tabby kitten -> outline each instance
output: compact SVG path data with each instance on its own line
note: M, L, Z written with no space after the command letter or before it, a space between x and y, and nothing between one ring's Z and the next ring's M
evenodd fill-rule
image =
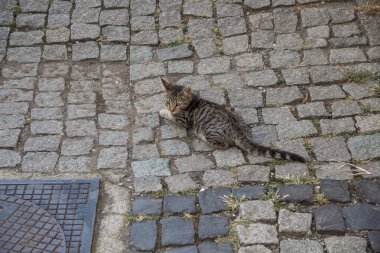
M197 136L207 143L216 148L226 149L231 146L236 146L249 153L253 153L257 152L261 155L269 156L278 159L284 159L305 162L305 159L296 154L263 146L254 142L251 138L251 128L238 116L224 107L197 97L192 91L190 87L179 86L170 84L167 80L161 78L166 94L166 103L167 109L159 111L161 116L178 124L188 129L193 129Z

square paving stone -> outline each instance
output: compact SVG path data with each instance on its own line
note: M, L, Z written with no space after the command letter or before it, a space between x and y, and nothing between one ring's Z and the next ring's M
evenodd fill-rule
M338 253L342 252L349 253L361 253L366 252L367 242L364 238L362 238L354 236L347 236L341 237L336 236L332 237L326 238L324 240L328 253Z
M275 178L280 179L293 179L298 178L309 177L308 169L307 168L306 164L300 163L289 163L287 164L275 166Z
M263 197L264 197L266 190L265 186L243 186L241 187L232 189L232 195L239 199L243 199L242 198L250 200L259 199Z
M90 137L81 137L83 138L73 139L68 139L63 141L61 149L61 154L64 155L82 155L89 154L94 144L94 139Z
M183 1L185 2L183 6L183 14L186 15L191 15L205 17L212 17L212 4L210 0L198 0L196 1Z
M185 58L192 56L192 52L189 48L189 44L185 43L185 44L177 46L166 48L158 49L156 53L159 60L159 61L163 61L176 59Z
M99 155L97 168L100 169L112 169L117 168L122 169L126 167L127 163L128 155L128 151L126 147L112 147L108 148L104 148L100 151Z
M170 195L165 197L164 198L163 211L164 215L168 215L182 213L195 213L196 211L196 197L194 196L186 196Z
M199 253L212 253L216 252L221 253L232 253L234 252L233 247L230 243L223 243L205 242L201 242L198 247Z
M229 170L206 170L202 178L202 180L203 184L207 187L218 186L226 186L233 185L237 183L237 181L233 176L231 171Z
M251 224L248 226L242 225L238 225L236 226L237 230L237 233L241 244L245 246L245 245L260 244L276 244L278 243L278 239L276 227L277 226L258 223L256 224Z
M164 251L164 253L198 253L197 247L195 246L184 246L186 247L181 247L171 248Z
M374 252L380 252L380 231L369 231L368 233L368 237L371 247Z
M160 216L162 212L162 199L141 198L140 198L138 198L132 202L132 214L135 215L155 215Z
M238 180L241 182L268 182L270 178L270 168L269 166L251 165L244 165L246 166L242 166L238 167Z
M142 222L136 222L132 223L131 229L130 232L130 245L136 249L145 251L154 250L155 248L157 237L157 225L155 221L144 221Z
M378 193L380 192L380 182L376 181L372 181L366 180L365 181L361 181L356 183L356 186L357 188L361 199L368 203L376 204L380 204L380 197Z
M214 158L215 156L216 163L219 168L224 167L231 166L231 167L243 164L245 161L244 157L242 153L239 149L235 148L231 148L227 150L216 150L213 152Z
M332 163L328 164L320 165L316 166L316 175L318 179L326 179L345 180L352 180L353 178L352 172L349 166L342 163Z
M240 205L240 215L242 219L248 220L252 220L262 222L275 222L277 218L273 203L272 201L254 200L250 201L244 202Z
M134 189L136 193L140 193L145 192L145 193L150 192L154 192L161 191L162 189L162 185L159 178L154 176L148 176L146 177L140 177L134 178Z
M27 139L24 145L24 151L58 151L58 147L60 143L62 136L58 135L51 135L53 136L48 136L30 137ZM0 137L1 135L1 130L0 132Z
M275 37L275 33L273 31L257 30L259 31L252 32L251 35L252 47L254 48L265 49L269 49L273 48L274 41Z
M0 168L13 167L17 165L21 162L21 155L18 153L14 151L5 149L0 149Z
M231 195L231 190L227 188L215 188L217 189L209 190L211 189L206 189L202 191L200 191L199 196L199 202L202 214L210 214L216 212L225 211L229 210L229 208L225 202L223 201L222 197Z
M343 215L345 219L347 228L354 231L365 230L380 230L380 210L375 206L367 204L355 204L350 206L343 208Z
M189 147L186 142L185 142L181 140L164 140L159 142L159 146L161 150L161 154L167 156L187 155L190 155L190 151Z
M212 162L204 157L204 156L196 154L192 154L194 155L179 158L175 160L174 159L174 163L180 173L184 173L196 171L204 171L209 169L213 169L215 166Z
M285 209L281 209L279 212L278 222L279 226L279 232L281 233L294 234L307 234L311 232L312 215L308 213L299 213L291 212Z
M282 7L284 8L276 8L273 10L274 26L274 30L277 34L290 33L294 33L296 30L297 25L298 21L298 18L296 13L294 13L293 8L286 8Z
M134 177L153 176L170 176L171 174L170 168L169 165L169 159L163 158L154 158L149 160L141 161L135 161L131 164L134 176Z
M343 137L334 137L330 138L312 138L311 140L311 144L312 144L314 149L313 149L316 156L317 160L322 161L348 161L352 158L351 157L344 139Z
M293 202L301 202L312 203L313 201L313 186L311 185L279 185L278 188L278 193L280 196L284 196L289 195L283 199L286 201Z
M97 43L92 41L88 42L80 43L73 44L72 49L72 60L75 61L79 61L89 59L97 59L99 56L99 48Z
M313 240L300 240L289 239L285 240L280 241L280 247L281 253L304 253L306 252L311 253L323 253L323 247L321 243L317 241Z
M380 134L372 134L374 135L370 135L358 136L350 137L347 141L347 145L351 152L352 156L353 159L360 160L364 160L373 158L378 157L380 156Z
M238 253L253 253L251 252L258 253L272 253L272 251L264 246L262 245L252 245L254 246L240 247Z
M22 165L21 167L23 172L53 172L57 163L58 159L58 154L54 152L30 152L25 154L22 161Z
M338 102L334 102L331 107L332 111L332 115L334 119L335 118L345 116L350 116L354 115L359 114L363 111L362 110L359 105L356 101L336 101Z
M340 119L322 119L320 120L321 130L323 134L330 133L352 132L356 131L355 124L354 120L351 118L342 118Z
M72 120L66 122L66 133L69 137L80 136L95 136L97 133L95 122L92 120Z
M179 217L172 216L167 218L161 219L160 223L162 226L162 246L177 245L182 245L193 244L195 241L195 235L194 226L192 222Z
M324 206L320 207L314 211L314 217L316 225L316 229L318 232L335 233L344 233L346 229L345 223L343 217L341 210L337 205L333 204L333 205Z
M62 134L63 126L62 122L54 120L46 120L42 121L35 121L30 124L31 133L35 135L40 134Z
M165 181L168 186L170 192L179 193L177 192L182 192L188 190L195 189L198 187L197 185L188 174L178 174L180 175L175 175L165 178Z
M10 147L16 147L17 145L17 144L21 130L17 129L3 129L5 130L0 130L0 141L1 139L0 146L1 148Z
M227 235L229 231L228 227L229 223L228 217L222 216L201 215L199 221L199 227L198 225L199 230L198 234L201 240L209 238L215 238Z
M74 173L83 172L90 172L92 159L90 157L84 156L72 157L74 156L60 156L58 166L58 170L61 172L76 172Z
M323 179L325 180L320 180L320 187L321 193L323 193L325 198L329 200L337 201L342 202L346 202L350 201L350 195L347 182L339 181L340 180Z

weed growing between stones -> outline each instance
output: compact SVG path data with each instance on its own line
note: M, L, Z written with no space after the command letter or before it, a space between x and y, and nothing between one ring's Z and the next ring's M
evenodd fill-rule
M239 209L241 203L242 203L246 200L244 194L243 196L239 198L231 194L230 196L223 195L225 196L221 197L224 203L230 208L232 213L237 213Z
M237 251L240 247L240 242L238 237L237 228L236 229L237 223L236 225L235 221L230 221L229 229L229 233L227 236L221 237L216 239L215 242L220 243L231 243L235 249Z
M330 204L330 201L326 199L323 193L318 193L314 195L314 202L321 205L325 205Z
M138 214L140 215L134 215L128 212L127 219L129 223L134 222L139 222L146 221L150 220L157 221L160 219L160 216L144 215Z
M346 73L343 73L347 76L348 80L349 81L353 82L360 83L367 81L375 80L379 80L379 76L368 71L352 72L350 72L346 70L342 71Z
M372 15L380 15L380 0L378 0L372 3L368 3L364 5L360 6L356 6L355 9L357 11L362 11Z

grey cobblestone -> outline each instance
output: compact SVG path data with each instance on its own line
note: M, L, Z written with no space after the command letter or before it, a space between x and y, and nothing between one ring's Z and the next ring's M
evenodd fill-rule
M61 156L59 159L58 166L58 170L61 172L76 172L74 173L83 172L89 172L91 168L91 158L86 156L70 157L72 156Z
M172 192L176 193L188 190L195 189L198 187L197 185L192 179L189 175L185 174L181 174L179 175L175 175L165 178L165 181L168 186L170 192Z
M227 186L232 185L237 183L236 179L232 175L231 171L227 170L206 170L203 176L202 180L203 184L207 187L220 186Z
M252 220L260 222L275 222L277 217L274 208L273 202L271 201L265 200L267 201L259 200L252 200L254 201L249 201L245 202L240 205L240 215L242 219L248 220Z
M140 145L135 145L133 148L133 152L132 156L134 160L146 160L154 158L159 158L160 156L156 144L142 144Z
M325 107L323 102L314 102L305 104L299 105L297 105L297 109L299 117L302 118L315 117L328 116L328 113Z
M288 240L283 240L280 242L280 246L281 252L288 253L292 252L294 253L309 252L318 253L322 253L323 251L323 247L321 243L315 240L302 240L286 239Z
M54 135L50 136L32 137L31 137L27 139L24 145L24 151L58 151L58 147L60 143L62 136L58 135Z
M374 135L370 135L358 136L352 137L347 140L347 145L351 152L353 160L354 159L359 159L361 160L374 158L380 155L380 137L379 133Z
M237 171L238 180L241 182L269 182L270 176L270 169L268 166L250 165L244 165L246 166L242 166L238 167L238 173Z
M183 141L179 140L164 140L159 143L159 146L161 150L161 154L166 156L181 155L188 155L190 154L190 150L188 145Z
M231 148L233 149L223 150L215 150L213 153L216 163L218 167L225 167L229 166L231 167L240 165L244 163L245 161L243 155L240 150L236 148Z
M22 161L22 165L21 167L24 172L53 172L57 163L58 159L58 154L54 152L30 152L25 154Z
M127 148L125 147L111 147L109 148L105 148L100 150L97 167L98 169L102 169L125 168L127 164L128 152Z
M336 85L332 85L330 86L317 86L309 87L308 89L310 93L311 100L314 101L330 99L334 99L345 98L346 96L340 86Z
M299 89L296 87L285 87L283 88L267 89L266 100L267 105L272 105L285 104L295 102L301 100L302 100L303 96Z
M198 64L198 73L201 74L212 74L223 73L227 72L230 68L230 59L227 57L222 57L217 57L205 59L202 59Z
M214 164L209 160L202 156L201 155L193 154L192 156L184 157L174 160L174 163L180 173L184 173L198 171L203 171L208 170L214 168Z
M356 125L360 132L364 133L365 132L369 132L376 131L380 130L380 126L379 123L380 119L380 115L376 114L378 115L362 116L357 116L355 117Z
M343 137L334 137L330 138L315 138L311 139L311 144L312 144L314 148L314 152L318 161L348 161L352 158L351 157L348 151L345 141Z
M237 233L241 243L243 246L255 244L277 244L278 242L276 227L272 225L262 224L263 223L258 223L256 224L251 224L247 227L243 225L237 225Z
M264 71L254 72L253 72L244 76L247 82L248 86L270 86L275 85L278 81L278 79L275 74L273 70L262 70Z
M343 132L353 132L357 129L355 129L355 124L352 118L342 118L340 119L321 119L320 121L321 129L322 133L326 134L331 133L335 133L335 134Z
M30 124L31 133L36 135L39 134L62 134L63 132L63 126L62 122L55 120L46 120L42 121L35 121Z
M5 149L0 149L0 168L11 167L13 167L17 165L21 162L21 155L18 153L14 151Z
M170 176L171 174L169 166L169 160L164 158L155 158L157 159L152 159L144 161L138 161L132 162L132 168L134 176L134 177L155 176Z
M276 126L277 132L280 140L285 139L289 139L307 136L310 135L317 134L317 130L312 123L312 122L305 120L301 120L303 121L297 121L285 123L282 123Z
M339 102L334 102L332 105L332 114L333 118L338 117L345 116L349 116L359 114L363 111L362 110L356 101L337 101Z
M205 38L207 39L200 39L193 41L193 44L195 48L195 50L197 54L200 58L207 58L213 56L217 51L214 39L210 38Z
M326 179L345 180L352 180L353 176L349 166L342 166L345 164L337 163L330 163L332 164L321 165L317 166L316 171L316 175L318 179Z
M7 57L8 61L20 62L31 63L35 62L39 62L41 57L42 51L40 47L18 47L14 48L9 48L8 51Z
M259 30L255 32L252 32L251 35L251 40L252 46L253 48L264 49L269 49L273 48L273 45L275 37L275 33L271 31Z

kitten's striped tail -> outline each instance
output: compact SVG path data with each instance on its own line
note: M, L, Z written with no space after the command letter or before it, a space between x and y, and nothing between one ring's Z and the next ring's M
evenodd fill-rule
M289 160L301 162L305 162L306 160L302 157L301 156L294 153L289 152L268 147L255 143L251 140L247 138L243 137L236 142L236 145L247 152L252 154L256 152L260 154L261 155L268 156L277 159Z

